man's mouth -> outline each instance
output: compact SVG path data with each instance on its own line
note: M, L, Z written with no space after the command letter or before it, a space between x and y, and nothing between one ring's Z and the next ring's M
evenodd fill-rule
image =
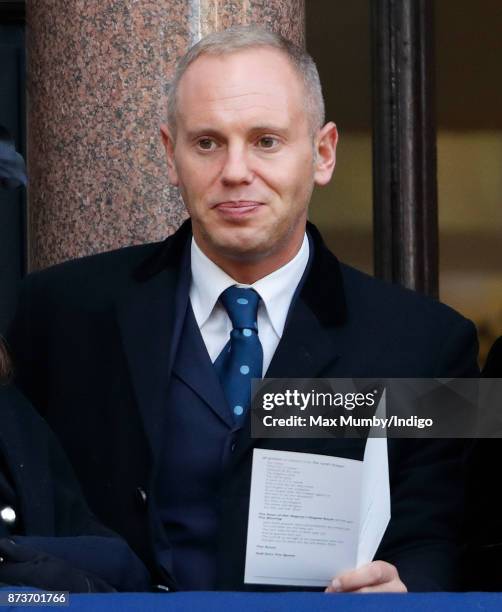
M234 217L243 217L257 211L263 204L262 202L251 200L230 200L216 203L213 207L225 216Z

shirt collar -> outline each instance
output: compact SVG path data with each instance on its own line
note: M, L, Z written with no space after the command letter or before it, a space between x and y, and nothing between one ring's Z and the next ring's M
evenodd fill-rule
M211 314L222 292L232 285L251 287L257 291L263 302L272 325L278 337L282 336L291 301L308 263L309 255L309 243L305 233L300 249L293 259L277 270L250 285L244 285L240 284L227 274L203 253L192 236L191 249L191 263L192 281L190 291L190 298L195 317L199 326L203 326Z
M301 247L296 256L285 265L259 280L255 282L252 286L259 294L266 308L271 323L278 337L282 337L283 332L292 298L306 268L309 257L309 242L305 233Z
M197 322L200 328L205 324L222 292L229 287L236 284L235 280L227 274L202 252L192 236L191 247L191 264L192 280L190 290L190 299L192 307Z

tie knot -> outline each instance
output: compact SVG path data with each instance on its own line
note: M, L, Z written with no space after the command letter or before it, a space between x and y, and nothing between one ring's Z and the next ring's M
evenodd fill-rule
M220 300L225 308L232 323L234 329L249 329L257 331L257 313L260 297L254 289L248 288L241 288L233 286L226 289L220 296Z

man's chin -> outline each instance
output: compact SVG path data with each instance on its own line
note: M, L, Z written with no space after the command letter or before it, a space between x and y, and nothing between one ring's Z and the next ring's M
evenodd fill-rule
M248 242L244 242L242 241L237 243L220 243L217 248L218 254L226 259L238 262L247 263L255 262L267 257L270 251L264 243Z
M205 233L207 241L211 248L225 256L234 259L239 259L242 257L257 257L262 251L268 252L270 240L266 239L267 232L262 228L254 227L250 224L246 226L237 224L230 227L221 228Z

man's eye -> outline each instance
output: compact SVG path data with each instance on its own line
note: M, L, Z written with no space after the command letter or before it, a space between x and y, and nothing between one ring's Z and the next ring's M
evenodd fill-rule
M197 144L199 148L206 151L210 151L215 149L216 145L215 141L209 138L203 138L198 140Z
M277 138L270 136L264 136L259 139L258 142L259 147L265 149L270 149L275 147L278 143L279 142Z

